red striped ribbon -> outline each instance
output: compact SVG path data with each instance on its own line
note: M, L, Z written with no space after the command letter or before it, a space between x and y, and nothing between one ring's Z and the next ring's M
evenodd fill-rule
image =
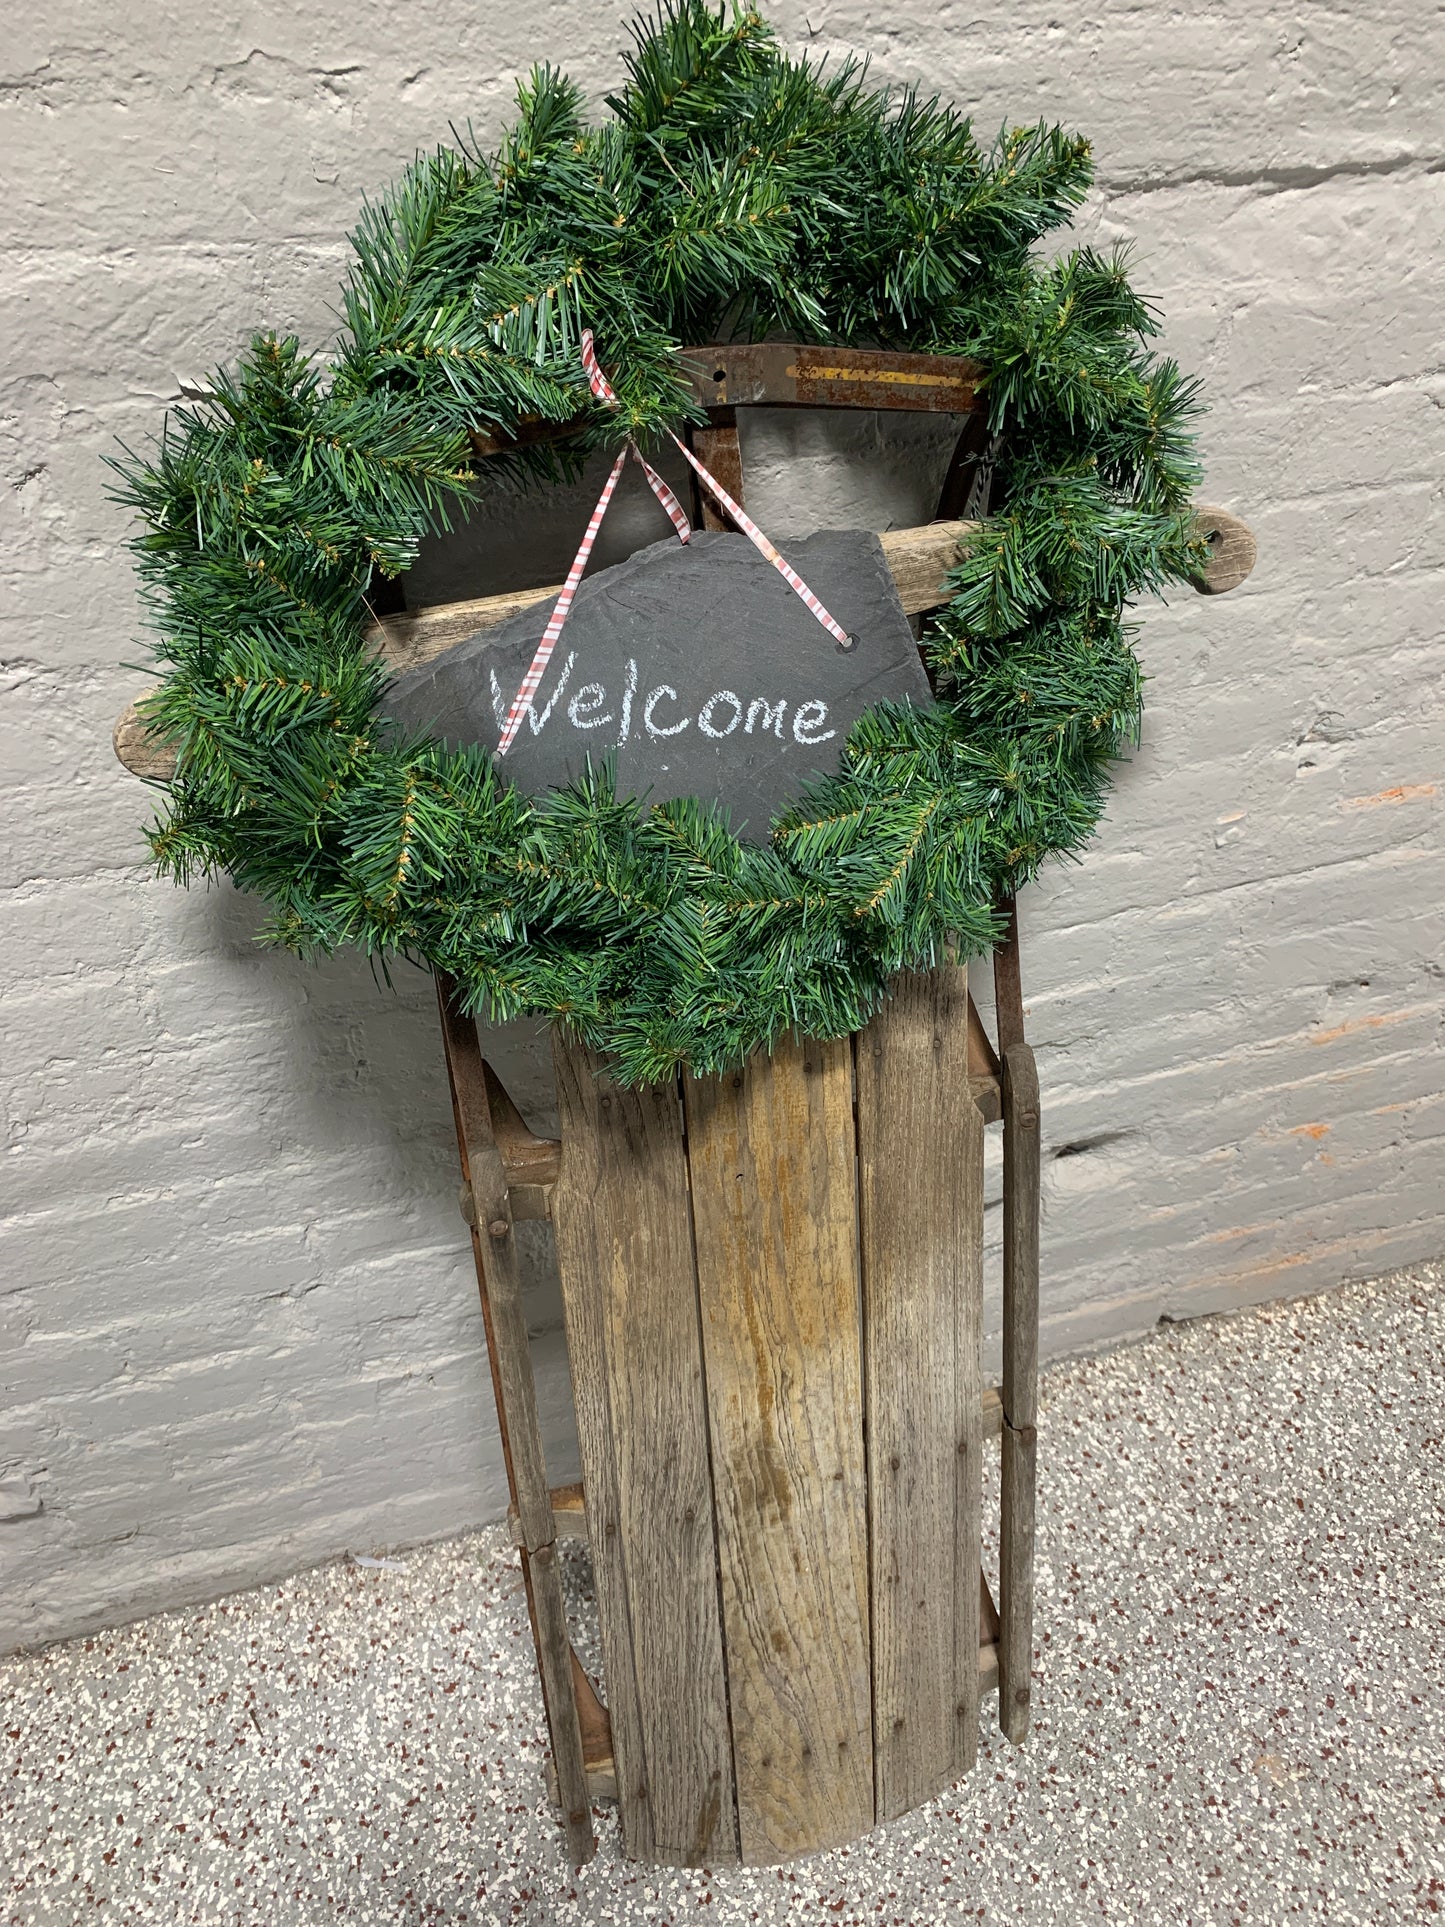
M686 543L690 538L692 531L690 522L672 490L661 476L642 455L634 442L629 441L628 446L633 456L640 464L655 495L671 519L681 542Z
M629 438L619 453L598 501L543 636L509 710L496 753L499 758L507 753L546 671L629 453L639 462L654 493L671 520L682 542L688 542L692 529L673 491ZM843 648L851 649L853 641L763 533L679 437L672 435L672 439L719 505L761 553L775 567L814 616ZM618 401L597 360L592 332L586 329L581 339L582 360L593 394L614 407Z
M533 697L540 684L566 619L597 535L628 456L629 448L625 445L619 453L589 522L588 527L552 613L540 643L509 710L496 753L499 757L505 755L513 742Z
M843 648L852 648L852 640L754 522L680 438L674 434L670 437L720 506L766 559L775 567L820 623ZM599 399L615 405L616 396L602 372L596 356L592 331L584 330L581 343L582 360L593 392Z

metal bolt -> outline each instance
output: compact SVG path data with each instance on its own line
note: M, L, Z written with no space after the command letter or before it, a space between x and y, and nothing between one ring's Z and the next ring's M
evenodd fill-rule
M490 1235L496 1238L504 1237L510 1228L507 1222L501 1219L496 1219L489 1223L488 1228Z

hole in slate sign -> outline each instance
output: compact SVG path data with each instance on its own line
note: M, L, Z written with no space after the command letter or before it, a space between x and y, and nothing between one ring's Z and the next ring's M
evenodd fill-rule
M1216 546L1223 540L1222 531L1215 529L1207 532L1205 539L1211 547Z
M841 652L851 652L857 645L858 639L856 635L849 634L834 646Z
M726 378L726 370L723 368L718 368L714 370L713 378L715 382L723 382Z

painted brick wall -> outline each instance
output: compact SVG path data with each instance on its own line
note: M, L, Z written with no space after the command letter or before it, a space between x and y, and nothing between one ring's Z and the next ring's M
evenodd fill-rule
M6 24L0 81L3 736L3 1321L0 1325L0 1645L40 1640L241 1585L347 1549L424 1539L497 1514L503 1498L428 983L406 971L389 991L352 959L311 970L254 949L255 909L226 889L180 895L137 867L144 795L111 759L109 724L137 684L136 606L100 459L115 437L144 438L178 391L263 322L326 339L352 214L411 154L466 116L490 138L533 58L560 58L597 98L615 74L611 7L539 4L149 6L110 9L46 0ZM1027 0L1007 8L784 0L774 18L794 43L868 51L880 76L937 84L992 124L1047 114L1090 132L1101 184L1078 225L1090 237L1135 236L1140 280L1163 301L1170 347L1209 382L1208 499L1238 507L1262 541L1256 578L1225 602L1185 596L1147 616L1148 733L1087 864L1054 874L1025 901L1026 985L1046 1101L1045 1345L1053 1352L1142 1332L1156 1320L1323 1286L1445 1248L1442 1071L1442 464L1445 406L1438 317L1445 305L1444 39L1439 16L1403 0L1362 7L1214 4L1188 11ZM859 487L857 461L895 446L871 425L826 444L762 423L750 452L752 498L784 533L812 519L909 520L907 474ZM544 1232L529 1226L538 1355L558 1474L568 1471L565 1364ZM546 1057L522 1026L496 1044L523 1104L546 1114ZM488 587L482 538L428 562Z

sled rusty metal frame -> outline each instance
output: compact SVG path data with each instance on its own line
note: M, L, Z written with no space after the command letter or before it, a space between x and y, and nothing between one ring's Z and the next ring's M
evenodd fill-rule
M592 1799L618 1797L627 1852L663 1861L768 1861L848 1838L917 1804L973 1764L981 1697L997 1688L999 1728L1017 1744L1029 1730L1033 1615L1039 1264L1040 1103L1035 1062L1025 1036L1017 908L1010 899L993 965L996 1044L989 1036L958 967L900 980L898 994L867 1029L834 1045L789 1044L735 1076L625 1093L607 1082L603 1061L560 1037L555 1046L563 1138L535 1136L495 1074L446 974L435 975L461 1171L510 1499L551 1742L551 1781L574 1864L595 1853ZM768 1280L738 1278L704 1248L740 1252L734 1165L792 1119L817 1167L797 1173L796 1215L838 1235L836 1334L822 1297L808 1345L839 1348L828 1398L858 1405L842 1468L774 1466L772 1499L727 1484L737 1466L776 1446L721 1417L738 1317L753 1317ZM704 346L686 354L708 423L688 431L697 456L740 503L744 484L736 410L748 406L888 409L954 414L962 423L933 524L880 537L906 613L937 608L962 535L987 507L992 445L976 396L979 368L963 359L775 343ZM824 1576L808 1610L837 1617L815 1657L821 1675L852 1638L860 1663L771 1731L769 1656L734 1655L723 1628L770 1555L749 1539L748 1505L800 1504L796 1532L820 1526L828 1480L850 1489L866 1532L828 1542L843 1583ZM601 1485L548 1486L523 1306L515 1223L555 1219L583 1456ZM554 585L380 618L369 640L393 668L405 670L558 591ZM982 1236L982 1126L1003 1128L1003 1376L997 1389L977 1379ZM592 1541L612 1711L603 1705L569 1638L557 1548L567 1537ZM658 1421L641 1376L681 1387L662 1419L681 1427L654 1504L677 1523L652 1524L649 1551L627 1546L624 1513L653 1490L623 1459ZM609 1258L625 1262L634 1207L658 1218L648 1237L673 1249L693 1296L646 1283L609 1338ZM977 1495L979 1444L1002 1437L998 1601L979 1564L978 1495L951 1513L949 1457L956 1450ZM1199 511L1213 553L1203 589L1231 589L1253 566L1253 536L1225 511ZM165 780L175 763L129 707L115 726L116 754L136 775ZM915 1663L923 1596L946 1597L939 1678ZM567 432L568 425L525 424L512 436L477 430L477 455ZM909 1280L887 1276L911 1263L936 1277L936 1305L909 1299ZM929 1463L910 1463L911 1430L933 1427L942 1445ZM899 1213L912 1211L921 1241L894 1263ZM784 1701L809 1677L807 1652L776 1683ZM694 524L728 527L694 481ZM968 1156L959 1164L927 1105L947 1115ZM920 1421L909 1400L918 1384L944 1397ZM915 1521L897 1478L933 1495ZM899 1171L893 1150L912 1130L914 1168ZM804 1266L804 1291L827 1286L826 1268ZM697 1681L696 1709L678 1708L680 1685ZM930 1543L921 1565L909 1538L916 1522ZM830 1136L848 1145L825 1171ZM799 1429L830 1416L816 1401ZM640 1389L638 1414L620 1409Z

